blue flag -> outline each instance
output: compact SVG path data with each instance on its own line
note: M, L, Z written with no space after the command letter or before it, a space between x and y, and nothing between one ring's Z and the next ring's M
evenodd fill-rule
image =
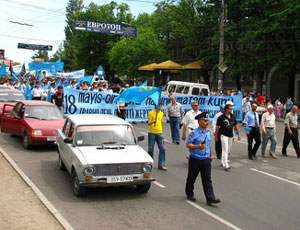
M14 81L15 82L19 81L19 80L12 71L11 75Z
M96 71L96 75L98 76L100 80L104 78L103 77L105 74L105 72L102 66L103 65L99 65L99 66Z
M140 103L148 97L150 97L154 102L157 106L159 104L161 97L161 88L158 88L150 86L141 85L141 86L136 87L136 86L128 88L115 99L114 102L120 101L125 102L129 102Z
M31 92L30 88L29 84L30 86L30 78L27 78L27 81L24 93L26 100L31 100L32 96L32 92Z
M78 78L77 82L78 83L74 86L77 87L79 86L81 82L87 82L91 83L92 79L93 81L93 76L90 76L86 77L82 77Z
M5 66L4 62L3 62L0 69L0 76L7 74L5 67Z
M147 80L140 85L141 86L147 86L148 85L148 81Z

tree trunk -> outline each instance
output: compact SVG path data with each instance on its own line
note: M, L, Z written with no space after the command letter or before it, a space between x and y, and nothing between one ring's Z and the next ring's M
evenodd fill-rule
M288 76L288 90L287 95L289 95L291 97L292 101L296 101L295 100L294 96L295 97L294 93L295 89L295 76L296 72L294 71L293 71L289 73Z
M240 81L241 79L240 75L239 75L235 77L236 85L236 87L238 91L241 90L241 85Z

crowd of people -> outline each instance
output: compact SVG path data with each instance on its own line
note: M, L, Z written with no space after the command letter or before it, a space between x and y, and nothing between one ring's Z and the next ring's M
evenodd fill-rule
M198 101L191 101L191 110L187 112L184 117L181 103L176 102L176 96L171 96L171 102L167 106L165 113L167 120L170 124L171 135L173 143L178 145L180 136L180 124L183 124L182 136L181 140L186 141L186 146L190 152L187 156L189 164L185 191L188 200L195 202L194 189L194 184L199 173L200 173L204 192L207 204L210 205L221 202L215 197L211 179L211 162L213 158L211 148L211 137L215 138L215 150L217 159L221 160L221 166L226 171L230 171L229 157L233 143L234 133L235 132L239 141L241 139L240 128L233 113L233 104L230 100L224 105L220 105L220 112L215 115L212 125L212 134L208 127L208 112L202 112L198 107ZM276 132L276 116L274 113L274 107L270 102L267 106L267 111L262 115L261 119L256 111L258 106L258 101L263 104L265 100L263 95L258 94L254 101L247 95L244 100L249 106L249 110L244 112L242 126L246 132L248 147L248 159L252 161L257 159L257 151L261 146L261 157L267 158L266 150L269 139L271 143L269 152L269 156L274 159L278 159L275 153L277 143ZM166 171L166 148L164 142L162 123L164 114L161 110L161 104L149 113L148 120L149 129L148 140L148 153L153 159L154 153L154 146L156 141L159 149L158 164L158 169ZM287 156L287 147L292 140L297 158L300 158L300 153L298 137L298 119L297 115L298 107L289 103L290 98L288 98L286 104L290 110L286 115L284 121L285 126L283 144L281 151L282 156Z

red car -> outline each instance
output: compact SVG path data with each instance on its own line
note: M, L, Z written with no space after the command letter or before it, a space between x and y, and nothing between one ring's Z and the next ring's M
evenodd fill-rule
M23 142L23 146L26 150L31 147L31 145L50 145L55 143L56 138L57 130L63 126L64 122L63 116L59 110L56 105L45 101L36 101L21 101L15 104L16 105L5 104L2 112L1 123L1 132L8 133L22 137Z
M24 94L20 91L18 90L14 90L6 89L4 90L0 88L0 120L1 118L4 105L5 104L9 104L13 105L17 102L23 100L25 100Z

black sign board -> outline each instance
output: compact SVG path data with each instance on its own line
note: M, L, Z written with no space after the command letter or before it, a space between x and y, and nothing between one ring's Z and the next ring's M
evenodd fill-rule
M32 44L18 43L18 48L23 49L39 50L53 51L52 50L53 47L50 45L40 45Z

